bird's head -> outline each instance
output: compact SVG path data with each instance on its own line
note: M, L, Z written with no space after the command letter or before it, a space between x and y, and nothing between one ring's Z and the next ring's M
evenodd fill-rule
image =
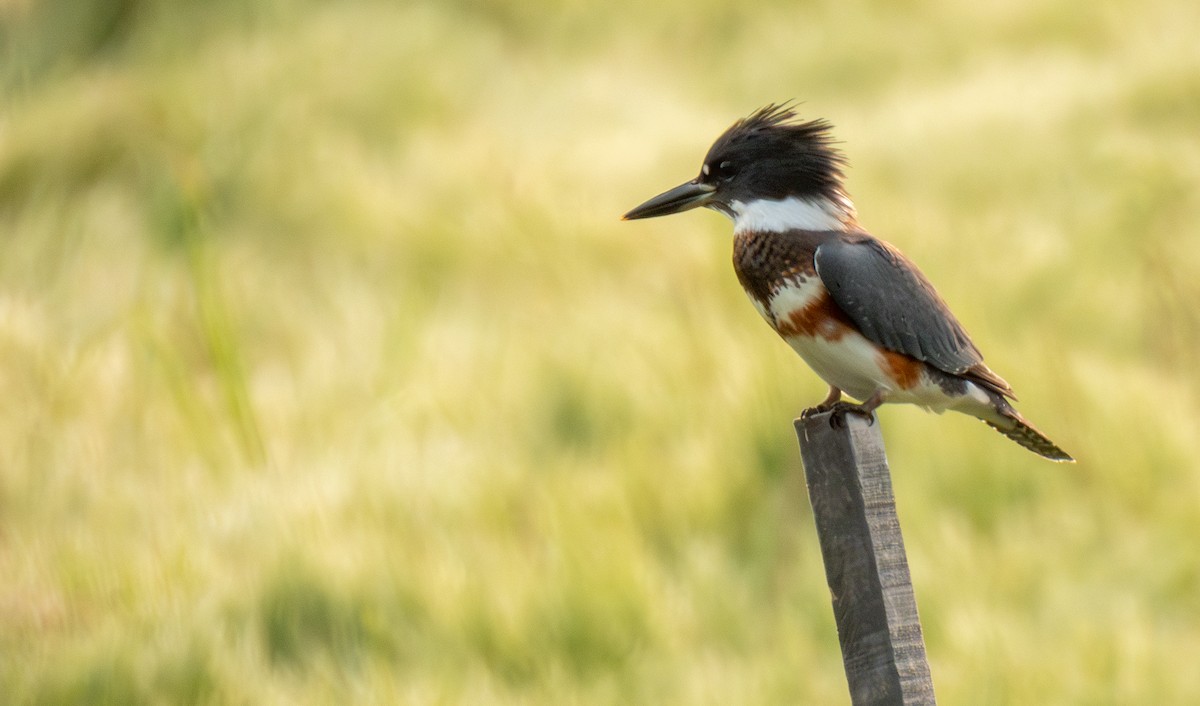
M822 120L800 121L788 104L772 104L735 123L712 144L696 178L650 199L624 215L622 219L629 220L668 215L703 206L722 212L733 220L737 230L786 230L797 228L812 230L834 230L847 227L854 222L854 209L842 186L845 159L833 146L830 124Z

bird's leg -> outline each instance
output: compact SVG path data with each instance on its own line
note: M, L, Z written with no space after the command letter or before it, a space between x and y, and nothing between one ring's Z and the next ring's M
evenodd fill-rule
M859 414L866 417L870 425L874 423L873 412L886 401L886 392L880 389L864 402L858 405L840 401L833 404L830 422L831 426L841 426L844 422L843 416L849 412Z
M821 402L813 407L803 410L800 418L805 418L831 410L840 401L842 393L840 389L830 384L828 396Z

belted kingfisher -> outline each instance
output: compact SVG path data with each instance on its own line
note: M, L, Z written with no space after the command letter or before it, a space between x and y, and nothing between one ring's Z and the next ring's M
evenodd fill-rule
M1025 448L1053 461L1075 460L1021 416L1009 402L1017 400L1009 384L984 364L982 355L926 277L898 249L863 230L843 185L845 158L833 145L830 124L823 120L800 121L788 104L772 104L733 124L709 149L698 177L642 203L624 215L625 220L663 216L702 206L724 213L734 222L733 264L739 281L760 314L830 387L826 400L804 412L860 413L869 417L884 402L912 403L939 413L948 409L975 416ZM843 392L863 403L853 404L840 400Z

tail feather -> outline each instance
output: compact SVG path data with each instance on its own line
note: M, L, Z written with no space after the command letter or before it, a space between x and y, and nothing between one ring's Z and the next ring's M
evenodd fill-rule
M999 432L1023 447L1047 459L1059 462L1075 462L1073 458L1026 420L1017 412L1008 405L1004 405L999 411L1003 421L999 423L986 419L982 420Z

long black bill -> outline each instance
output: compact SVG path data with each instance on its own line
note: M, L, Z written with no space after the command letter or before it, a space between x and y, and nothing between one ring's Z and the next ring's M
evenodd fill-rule
M630 220L648 218L674 214L704 205L711 199L716 187L693 180L656 196L631 210L623 216L623 220Z

